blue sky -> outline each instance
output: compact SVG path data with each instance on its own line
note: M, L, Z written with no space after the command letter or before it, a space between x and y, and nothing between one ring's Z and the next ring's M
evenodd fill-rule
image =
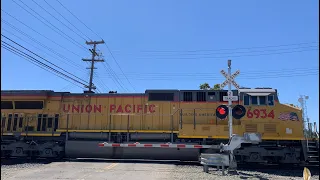
M272 87L278 89L281 103L298 103L299 94L309 95L308 106L308 114L312 121L319 121L319 105L318 44L319 34L318 1L314 0L305 1L301 0L261 1L248 0L244 1L193 1L189 0L165 1L149 1L145 0L125 1L96 0L92 1L79 0L59 1L95 32L90 30L74 17L55 0L45 0L53 7L63 15L64 19L58 14L44 1L35 1L71 29L69 29L46 12L31 0L22 2L41 15L43 23L48 21L77 42L75 43L60 35L51 29L17 5L18 4L29 9L18 0L1 1L2 11L1 33L14 40L71 73L87 81L89 77L86 63L82 62L81 58L90 58L90 52L84 48L91 48L85 44L86 35L93 40L99 40L103 38L126 76L124 76L109 52L106 45L98 45L98 49L102 52L107 64L98 63L94 81L100 91L105 92L116 90L120 92L142 92L146 89L197 89L200 83L207 82L212 85L223 82L223 78L219 71L227 68L227 59L232 59L233 72L238 69L242 72L236 79L240 86L251 87ZM82 89L54 75L1 48L1 89L45 89L59 91L83 92ZM9 16L6 12L30 26L44 36L40 35ZM108 70L109 65L117 76L111 76ZM13 30L12 25L21 31ZM47 45L51 50L42 47ZM71 22L72 27L65 19ZM42 46L34 41L41 42ZM24 33L33 39L29 39Z

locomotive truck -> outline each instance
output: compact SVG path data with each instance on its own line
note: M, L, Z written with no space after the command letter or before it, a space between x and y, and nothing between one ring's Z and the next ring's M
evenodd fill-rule
M121 93L113 92L97 94L90 92L79 93L61 92L56 92L48 90L1 90L1 158L8 158L17 157L22 158L30 157L35 158L96 158L137 159L191 160L198 160L200 153L217 152L215 148L202 148L228 142L228 108L223 100L223 96L227 96L227 90L147 90L143 93ZM309 139L304 136L302 113L301 109L293 105L283 104L279 102L277 90L270 88L245 88L231 91L238 97L238 101L232 103L233 133L240 135L247 133L259 133L263 140L258 144L244 144L233 152L239 163L254 163L319 164L319 147L318 140ZM150 148L146 146L131 148L125 148L114 146L107 148L102 148L97 145L102 142L107 142L111 144L131 144L135 143L144 144L176 144L175 148ZM190 145L194 148L182 148Z

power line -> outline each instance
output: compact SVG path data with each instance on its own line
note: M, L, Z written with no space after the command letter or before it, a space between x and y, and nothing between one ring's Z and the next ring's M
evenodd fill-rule
M42 34L31 27L18 19L2 9L0 10L2 11L8 15L12 18L19 22L20 23L27 27L41 36L52 42L57 45L63 49L68 51L73 54L79 57L82 57L78 54L77 54L69 49L70 48L67 48L59 44L55 41Z
M79 70L85 72L82 67L80 68L79 68L80 66L73 61L69 59L69 60L68 62L68 58L67 58L63 56L63 58L61 58L61 57L57 55L57 58L46 52L41 49L30 43L18 36L9 31L4 28L1 29L4 31L5 31L13 36L14 36L24 42L32 46L41 51L42 51L49 56L55 59L60 59L58 60L65 64L71 66L73 66ZM62 59L66 59L67 61L62 60ZM56 54L59 54L57 53L54 51ZM41 43L40 45L42 45ZM46 49L45 47L44 49Z
M97 72L94 72L94 77L96 77L96 79L100 81L100 83L98 82L96 83L99 83L103 88L107 90L111 90L110 89L100 78Z
M72 29L57 18L44 8L39 4L33 0L32 1L36 4L42 9L55 19L65 26L66 27L77 35L85 41L87 40L84 38ZM48 4L47 1L46 3Z
M143 57L158 57L156 56L162 57L179 56L193 56L204 55L204 57L208 55L216 55L220 54L224 55L228 54L240 54L249 53L266 52L273 52L287 50L305 49L306 48L319 48L319 46L307 46L303 47L287 48L277 49L261 50L251 51L233 52L218 52L214 53L198 54L192 54L188 53L180 54L153 54L143 55Z
M319 42L302 42L304 43L287 44L278 45L260 46L249 47L237 48L232 48L218 49L214 49L200 50L202 49L196 50L164 50L145 50L139 52L200 52L217 51L224 51L233 50L250 49L268 48L280 47L291 46L303 45L308 44L319 44Z
M38 41L26 34L19 29L15 27L9 23L2 19L2 21L3 21L14 29L22 34L26 36L32 40L39 44L43 47L49 50L61 58L66 59L68 63L69 62L74 62L72 63L70 64L74 66L76 65L82 69L83 69L83 68L73 61L67 58L56 52L50 48L44 45ZM28 26L22 22L18 20L21 24L22 23L29 28L30 28L34 31L43 36L45 37L47 36L45 36L31 28L32 27ZM4 11L6 13L10 16L17 20L15 17L11 15ZM17 37L20 39L22 38ZM49 39L50 40L52 41L53 40Z
M10 52L14 51L16 53L14 54L19 54L24 57L27 58L32 61L36 63L41 66L46 67L48 69L49 69L54 72L65 77L64 79L67 78L72 80L80 84L85 85L85 84L65 74L55 69L44 63L43 63L35 58L25 53L9 44L1 40L4 44L0 44L4 47L11 50ZM60 77L62 76L57 76ZM11 47L8 47L9 46Z
M159 77L170 76L168 77L177 76L214 76L215 74L216 73L209 72L127 72L126 74L129 76L143 76L154 77L161 76ZM311 68L299 68L283 69L263 71L246 71L241 73L242 75L249 74L253 74L257 75L262 74L276 74L287 73L304 72L310 72L314 71L318 72L319 71L319 67L315 67ZM216 72L217 77L221 75L217 73Z
M104 45L106 45L109 52L110 52L111 56L114 60L121 71L123 75L124 75L126 79L132 87L135 92L136 92L136 89L135 88L124 73L118 62L115 58L112 52L107 44Z
M60 69L68 74L69 74L74 77L86 83L86 81L74 75L54 64L40 56L32 51L26 48L20 44L14 41L6 36L2 34L1 35L1 36L7 39L13 43L17 45L25 50L26 50L36 56L42 59L52 65ZM3 42L7 44L6 42L2 41Z
M62 7L64 8L74 17L81 23L86 27L92 32L100 38L102 39L104 39L100 36L89 27L83 22L75 15L67 8L58 0L57 0ZM111 56L116 63L116 64L121 71L124 76L125 76L125 75L121 67L118 62L115 58L108 45L105 43L106 46ZM126 79L134 90L135 91L136 91L135 87L132 84L127 77Z
M2 47L8 51L18 56L22 57L22 58L27 60L28 61L44 70L57 76L77 86L81 88L82 88L82 87L67 79L57 74L54 74L54 73L35 63L25 56L24 56L20 54L19 54L6 46L2 44L1 45Z
M255 54L240 55L226 56L213 56L197 57L173 57L169 58L155 57L151 57L154 59L160 59L165 60L165 59L169 60L180 59L195 59L199 60L204 59L215 59L226 58L243 57L260 56L269 55L286 54L292 53L303 52L309 51L313 51L320 50L317 48L313 48L315 49L309 49L297 51L290 51L274 53Z
M58 0L56 1L66 10L74 17L81 23L86 27L92 32L96 35L101 39L104 39L102 38L89 27L83 22L75 15L67 8Z
M75 65L81 68L82 69L84 68L82 67L75 62L58 53L47 46L38 41L32 37L28 35L21 30L17 28L9 23L2 19L0 20L2 21L8 25L13 29L27 37L41 46L46 49L53 53L59 57L66 60L68 63L69 61L74 63L72 64Z
M87 50L85 47L76 41L71 37L69 36L65 33L55 26L50 22L46 19L42 17L42 16L27 5L22 1L20 0L18 0L36 14L47 22L47 23L44 22L29 11L27 10L22 6L16 2L14 1L16 0L12 0L12 1L26 11L41 22L54 31L60 35L65 38L65 37L66 36L67 37L70 39L69 41L77 46L81 48L83 48ZM52 27L56 28L58 31L57 31L54 29ZM51 28L48 24L49 24L52 26ZM64 34L65 36L64 36L61 34ZM58 32L59 30L61 32Z
M161 77L155 78L157 77L152 77L148 78L144 77L138 78L140 77L131 77L136 80L147 81L151 81L149 80L156 81L165 80L169 81L176 80L182 81L183 80L187 81L196 80L220 80L223 78L219 77L195 77L191 78L189 77L185 78L169 77ZM242 79L246 80L251 79L274 79L288 77L286 78L301 77L310 76L319 75L319 72L312 72L314 73L310 73L292 74L281 75L263 76L258 76L260 77L254 76L242 76L236 79ZM101 78L103 78L102 76Z
M118 76L117 77L115 73L112 69L111 66L107 63L102 63L103 66L106 70L111 76L111 78L118 88L120 89L120 88L124 91L128 91L128 89L123 87L119 81L120 80Z
M74 79L67 75L55 69L44 63L43 63L35 58L25 53L9 44L1 40L4 44L1 44L4 46L11 49L11 50L17 52L15 53L19 53L19 54L29 58L30 59L34 62L35 62L41 65L42 66L47 68L55 72L56 73L66 77L78 83L83 84L83 83L79 81ZM11 47L8 47L9 46Z
M57 13L65 20L76 29L82 34L87 37L88 40L92 40L90 38L75 26L72 24L74 23L72 23L59 12L51 5L45 0L43 1L48 5Z
M221 79L221 75L212 73L202 73L204 74L196 73L182 73L180 74L129 74L134 78L154 79L164 79L183 78L211 78L218 77L218 79ZM299 75L319 73L319 69L315 69L303 70L301 71L292 69L292 71L275 71L265 72L261 71L261 73L256 72L256 74L253 70L253 72L248 71L243 73L241 77L255 77L260 78L258 77L275 76L279 76L295 74L295 75ZM108 76L103 76L106 77L110 77Z

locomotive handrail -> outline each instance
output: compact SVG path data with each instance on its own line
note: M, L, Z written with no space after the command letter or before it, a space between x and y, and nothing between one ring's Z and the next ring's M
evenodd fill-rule
M316 136L318 139L319 141L319 133L317 129L316 122L314 122L314 131L316 135Z
M174 113L176 113L182 108L178 108L175 112L171 114L172 116L176 114Z

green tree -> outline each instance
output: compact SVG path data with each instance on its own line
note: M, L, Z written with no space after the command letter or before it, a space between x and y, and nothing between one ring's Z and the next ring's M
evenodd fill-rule
M207 83L202 83L204 84L200 84L199 88L202 90L206 90L210 89L210 85Z
M210 89L212 90L220 90L220 84L215 84L213 88Z
M208 83L202 83L204 84L200 84L199 88L202 90L220 90L220 84L215 84L212 89Z

